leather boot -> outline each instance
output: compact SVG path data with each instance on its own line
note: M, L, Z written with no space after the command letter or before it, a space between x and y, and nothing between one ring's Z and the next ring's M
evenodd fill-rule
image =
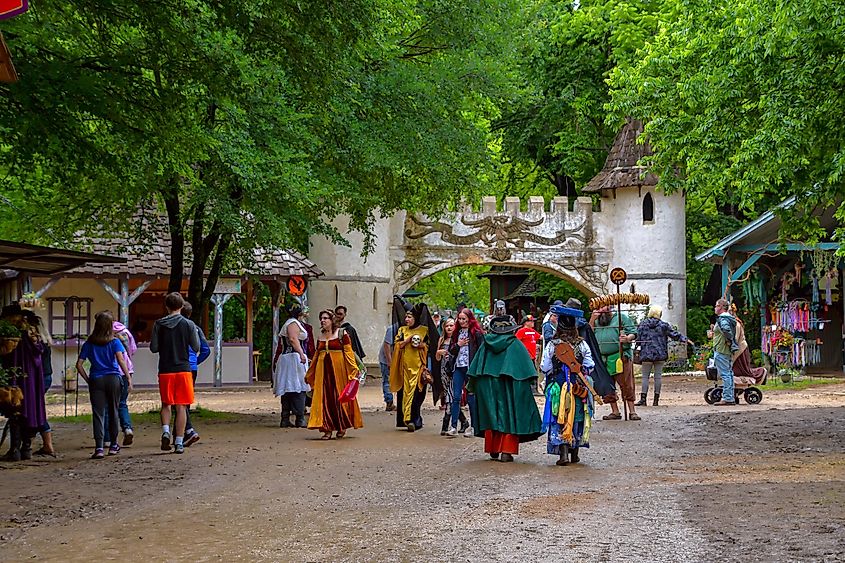
M17 416L14 416L8 420L8 425L10 445L10 450L2 457L3 461L21 461L21 455L20 451L21 443L21 439L20 428Z
M560 452L559 459L556 463L556 465L561 466L565 466L569 464L568 454L569 452L569 446L563 443L560 447Z
M637 402L633 404L636 406L646 406L647 404L647 394L645 393L641 393L641 399Z
M659 404L659 399L660 395L659 394L655 394L653 400L653 406L658 406Z
M571 463L577 463L581 460L578 454L579 448L572 448L570 451L570 459Z
M32 460L32 451L31 446L32 438L27 434L22 436L20 450L20 460Z
M445 437L447 430L448 430L451 417L451 415L444 413L441 429L440 435Z

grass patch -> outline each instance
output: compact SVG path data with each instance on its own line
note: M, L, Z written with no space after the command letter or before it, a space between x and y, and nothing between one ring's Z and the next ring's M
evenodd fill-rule
M218 420L222 421L235 419L238 415L234 413L206 409L198 405L196 408L191 410L191 419L205 421ZM131 413L131 416L133 424L160 424L160 411L156 409L141 413ZM81 414L83 415L56 417L50 417L50 422L77 423L92 423L92 414Z
M766 384L758 387L760 387L764 390L801 390L813 387L828 385L845 383L845 379L837 378L811 378L807 377L787 383L783 383L778 377L770 375Z

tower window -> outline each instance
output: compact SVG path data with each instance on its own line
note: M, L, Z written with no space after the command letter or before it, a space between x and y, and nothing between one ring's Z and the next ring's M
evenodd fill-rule
M373 310L378 310L378 296L377 287L373 287L373 300L372 304Z
M669 283L667 293L668 293L667 298L668 296L668 304L667 308L669 309L673 309L674 305L673 300L673 288L671 283Z
M339 289L337 285L336 284L334 288L335 298L335 307L337 307L339 303Z
M654 203L653 198L650 192L647 192L643 199L643 203L642 207L643 213L643 223L654 223Z

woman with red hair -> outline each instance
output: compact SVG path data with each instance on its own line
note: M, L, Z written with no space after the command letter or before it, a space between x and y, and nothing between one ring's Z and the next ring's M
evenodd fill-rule
M445 435L452 437L458 435L457 423L460 410L460 404L464 388L467 382L467 371L473 359L483 340L484 331L470 309L464 307L457 316L457 327L453 332L449 349L449 355L454 363L452 386L451 426ZM475 395L467 393L467 397L470 413L470 427L461 429L464 437L474 437L472 422L474 417L475 407Z

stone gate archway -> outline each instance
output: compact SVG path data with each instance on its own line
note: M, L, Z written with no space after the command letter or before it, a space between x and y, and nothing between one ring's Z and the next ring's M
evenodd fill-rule
M443 270L462 265L516 265L547 271L566 279L589 296L611 292L607 276L610 267L625 267L629 280L622 290L649 293L653 302L663 306L665 319L685 331L685 269L684 202L682 194L666 195L652 190L628 189L601 199L601 211L593 210L593 200L588 197L577 198L570 212L567 198L554 198L547 206L542 197L530 197L524 207L518 198L506 198L502 210L498 210L495 197L483 198L480 210L467 209L435 218L401 212L375 222L375 246L366 259L362 258L363 236L348 232L348 223L342 218L333 223L341 233L347 233L350 247L336 245L323 237L312 237L309 257L325 272L325 276L311 282L308 291L308 300L314 310L344 305L348 307L350 321L358 330L367 353L366 362L375 363L390 315L392 296L409 288L422 279ZM654 219L645 223L642 218L643 196L648 193L653 196Z
M466 210L435 219L417 215L407 215L404 221L401 243L390 250L393 269L394 293L401 293L422 279L443 270L462 265L516 265L548 271L564 278L590 296L605 292L611 252L596 239L591 198L579 198L570 212L565 198L555 198L547 211L542 197L530 197L526 210L522 210L519 198L506 198L503 211L497 211L495 198L483 198L481 211Z

